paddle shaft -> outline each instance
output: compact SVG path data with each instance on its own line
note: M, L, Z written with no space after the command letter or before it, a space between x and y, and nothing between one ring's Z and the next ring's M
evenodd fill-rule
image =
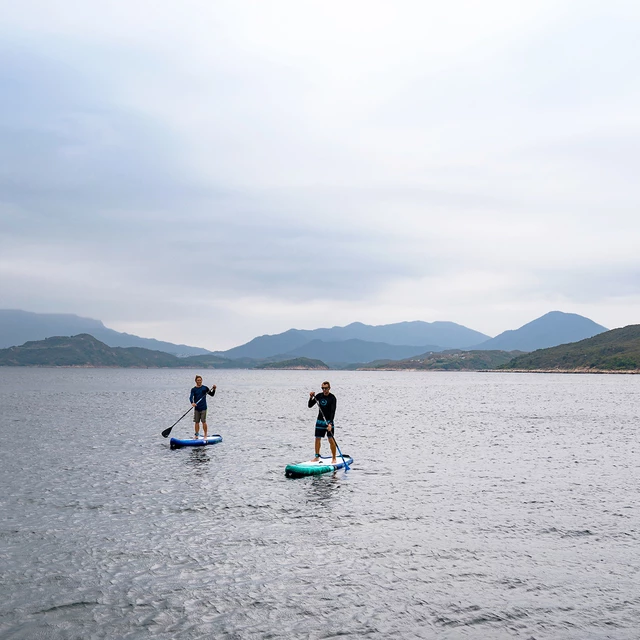
M332 428L332 434L331 434L339 454L342 459L343 463L345 467L345 470L349 470L349 466L344 457L334 436L333 431L334 426L335 425L331 424ZM316 400L320 414L322 418L327 425L329 424L320 405L320 403ZM315 400L315 395L314 398Z

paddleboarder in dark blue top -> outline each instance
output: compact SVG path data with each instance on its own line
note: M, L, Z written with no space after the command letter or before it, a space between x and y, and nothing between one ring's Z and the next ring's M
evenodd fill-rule
M199 423L202 422L203 428L204 438L206 441L208 426L206 420L207 409L206 396L215 396L216 385L212 385L211 389L202 384L202 376L196 375L195 380L196 386L191 389L190 397L190 401L194 410L194 429L195 431L194 438L199 438Z
M316 461L320 456L322 438L326 435L331 449L332 457L332 464L337 463L336 456L337 452L333 434L334 426L333 422L337 406L337 399L330 391L330 384L327 380L322 383L322 392L318 397L312 390L308 403L308 407L312 408L317 402L319 411L315 427L315 455L312 461Z

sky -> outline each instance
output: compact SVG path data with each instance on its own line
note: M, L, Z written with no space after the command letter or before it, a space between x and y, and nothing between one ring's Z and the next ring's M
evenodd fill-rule
M627 1L377 0L181 0L65 0L0 2L0 308L90 316L119 331L216 350L228 349L260 335L362 322L374 325L413 320L452 321L493 336L554 310L582 314L609 328L640 323L640 3Z

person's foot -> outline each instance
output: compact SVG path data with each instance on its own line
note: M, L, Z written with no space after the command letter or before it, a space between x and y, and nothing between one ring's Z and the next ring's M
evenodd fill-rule
M333 458L332 460L332 464L337 464L337 462L336 458Z
M312 462L319 462L321 459L320 455L318 454L317 454L309 461Z
M200 435L197 431L194 435L194 439L197 439L201 436Z

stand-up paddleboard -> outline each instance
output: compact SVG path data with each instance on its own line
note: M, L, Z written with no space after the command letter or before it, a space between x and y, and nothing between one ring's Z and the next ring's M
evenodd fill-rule
M335 464L331 462L332 456L325 456L313 461L306 461L296 464L287 465L285 469L285 476L291 478L297 478L312 475L317 475L341 469L345 466L342 457L337 456ZM344 459L349 466L353 463L353 459L348 455L344 455Z
M208 438L188 439L170 438L170 448L173 449L184 447L196 447L210 445L218 443L222 441L222 436L216 434L206 437Z

